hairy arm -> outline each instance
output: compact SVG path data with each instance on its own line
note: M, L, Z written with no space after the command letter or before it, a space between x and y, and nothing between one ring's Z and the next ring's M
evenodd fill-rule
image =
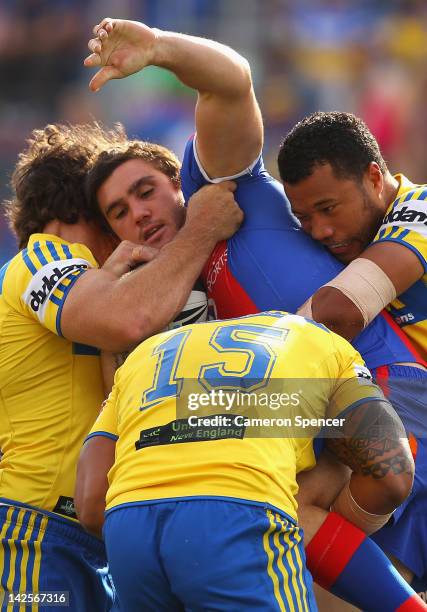
M182 309L216 242L228 238L236 231L242 220L243 214L235 202L232 193L233 183L227 182L220 185L208 185L197 192L190 200L186 222L173 241L162 248L158 255L145 265L135 269L119 278L108 269L89 270L79 278L67 296L61 316L61 326L63 335L70 340L95 346L107 351L122 352L131 349L142 340L162 330Z
M312 296L311 309L313 319L324 324L333 331L350 340L356 336L382 309L380 302L375 310L370 308L368 321L365 320L360 309L357 304L361 299L366 302L370 298L364 298L366 291L362 293L358 286L357 279L353 278L349 269L347 277L342 277L346 285L351 289L353 300L340 290L331 286L323 286ZM370 260L381 269L391 282L395 289L396 295L400 295L410 287L423 276L424 270L420 260L414 252L403 245L391 242L384 242L377 244L373 244L361 254L360 258ZM373 290L375 292L375 283L373 283ZM364 279L369 282L369 278Z
M234 175L247 167L260 153L263 137L262 117L253 90L249 65L245 59L230 48L214 41L196 37L153 29L139 22L105 18L93 30L96 37L89 42L89 48L92 53L85 61L85 66L101 68L91 81L90 88L98 91L109 79L122 78L138 71L149 65L158 66L170 70L186 85L199 93L196 109L197 148L202 165L211 178Z
M104 522L105 500L108 487L108 473L114 462L116 441L103 436L96 436L89 439L85 444L81 452L77 468L77 477L74 498L78 518L85 529L98 537L102 537L102 527Z
M353 470L350 483L351 492L356 502L369 513L376 514L385 514L393 511L409 494L412 486L414 471L414 464L403 425L389 402L383 400L365 402L347 414L340 437L327 439L327 447L341 461Z

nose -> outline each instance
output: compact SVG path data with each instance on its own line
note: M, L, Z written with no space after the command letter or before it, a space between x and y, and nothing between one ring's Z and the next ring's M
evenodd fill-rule
M151 217L152 213L150 206L145 202L141 199L133 198L129 203L130 212L132 216L133 220L135 224L139 224L144 221Z
M313 220L311 224L311 230L310 232L313 239L319 241L324 241L332 237L334 233L334 229L327 221L323 220Z

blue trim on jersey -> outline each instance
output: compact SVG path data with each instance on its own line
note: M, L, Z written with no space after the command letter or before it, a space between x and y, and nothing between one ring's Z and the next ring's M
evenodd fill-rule
M80 343L73 343L72 347L72 351L74 355L95 356L99 356L101 351L97 348L90 345L88 345Z
M56 288L63 292L65 292L66 289L68 285L63 284L65 283L60 282L57 286Z
M260 502L255 500L250 500L226 496L204 495L196 495L192 496L184 496L168 498L164 498L149 500L145 500L130 502L126 502L113 507L105 511L105 516L117 509L127 507L138 505L145 505L166 503L182 501L203 500L207 500L222 501L260 507L280 514L294 525L297 525L296 521L285 511L269 503Z
M58 309L56 320L56 328L58 336L63 337L60 323L62 312L63 307L68 293L73 286L75 282L83 273L87 271L86 269L81 269L76 272L74 272L72 276L66 278L70 278L70 283L64 291L64 294L61 299L61 303Z
M389 231L388 237L394 236L401 228L398 226L394 226L390 232ZM383 230L384 234L386 230Z
M402 203L411 200L418 189L418 188L411 190L407 193L404 196Z
M418 258L422 264L425 272L427 273L427 262L419 250L409 243L402 240L402 238L406 236L409 232L409 230L405 230L400 236L390 238L388 235L386 238L382 239L375 240L373 244L376 244L382 242L386 243L387 242L394 242L401 245L406 247L412 251Z
M7 269L11 262L12 261L9 261L2 266L0 270L0 296L2 293L4 279Z
M419 195L417 198L417 200L423 200L427 199L427 189L424 189Z
M37 257L42 265L46 265L48 262L46 258L41 250L39 241L38 241L34 243L34 252Z
M29 257L27 253L28 253L28 249L26 247L22 252L22 257L25 264L33 276L37 273L37 269Z
M405 230L401 232L397 238L401 240L407 236L411 230L409 229L405 229Z
M61 299L52 294L51 296L50 294L49 300L53 303L58 306L61 306L62 302Z
M100 431L93 432L86 437L84 441L85 444L90 438L101 436L99 437L104 437L114 440L112 441L117 441L120 437L116 435L109 432L104 431L100 430Z
M61 258L58 253L53 242L51 241L46 241L46 244L49 251L51 255L54 260L61 260Z
M67 259L72 259L73 257L73 256L68 246L69 245L61 244L61 246L63 250L64 254Z

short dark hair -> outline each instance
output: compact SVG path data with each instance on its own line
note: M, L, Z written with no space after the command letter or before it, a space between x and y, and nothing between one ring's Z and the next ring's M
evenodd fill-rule
M117 124L110 146L105 147L97 157L86 177L85 184L86 197L92 213L104 222L104 226L109 229L100 212L97 200L97 192L117 167L130 160L139 159L150 164L169 178L174 186L179 189L181 184L180 177L180 171L181 165L179 160L173 152L167 148L158 144L140 140L131 140L127 136L123 126Z
M384 175L387 170L387 166L382 156L377 142L365 123L359 118L350 113L336 112L316 112L307 117L297 124L284 139L280 147L278 158L279 175L284 183L295 184L311 175L315 166L329 163L337 177L361 179L368 166L372 162L376 162Z
M31 234L42 231L48 222L55 219L74 225L81 217L87 220L95 219L93 212L89 209L85 198L84 183L85 176L100 150L106 146L106 139L114 133L106 131L98 122L84 125L51 124L42 129L34 130L27 142L27 147L19 156L11 181L13 193L12 199L3 203L10 226L18 238L19 248L25 247Z

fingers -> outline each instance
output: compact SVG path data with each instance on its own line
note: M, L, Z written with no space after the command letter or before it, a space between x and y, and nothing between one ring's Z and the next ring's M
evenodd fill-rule
M112 31L114 27L114 20L108 17L105 17L99 24L95 25L93 29L93 33L95 36L99 36L99 30L103 30L108 33Z
M237 183L233 181L227 180L217 184L224 189L224 190L233 192L235 191L237 187Z
M101 59L99 55L94 53L86 57L84 61L84 65L87 67L95 67L101 64Z
M137 245L132 251L132 259L137 263L145 263L150 261L154 259L159 253L159 249L145 245Z
M112 66L105 66L100 70L99 70L91 80L89 84L89 88L95 92L99 91L109 80L114 79L122 78L122 75L118 69Z

